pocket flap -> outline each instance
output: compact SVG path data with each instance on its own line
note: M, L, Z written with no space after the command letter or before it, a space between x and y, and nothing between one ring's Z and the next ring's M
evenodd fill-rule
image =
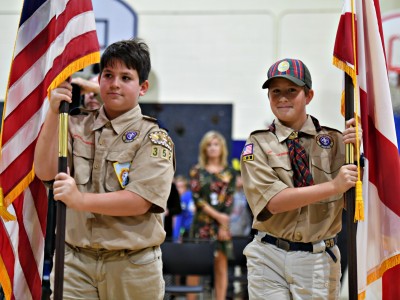
M114 152L109 152L106 158L107 161L123 163L127 162L131 162L133 159L133 155L130 153L122 153L119 151L112 151Z

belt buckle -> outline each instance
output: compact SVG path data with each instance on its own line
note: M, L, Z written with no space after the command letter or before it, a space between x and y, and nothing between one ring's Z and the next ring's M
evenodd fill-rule
M287 241L281 239L277 239L276 243L275 244L277 247L286 251L289 251L290 249L290 243Z
M325 243L326 248L330 248L334 246L335 246L335 240L332 238L324 241Z

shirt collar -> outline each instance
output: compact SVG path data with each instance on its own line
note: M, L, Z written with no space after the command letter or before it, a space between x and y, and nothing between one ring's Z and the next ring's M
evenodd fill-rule
M93 126L93 130L97 130L100 129L105 126L107 127L111 126L116 133L119 134L124 130L127 124L127 122L131 123L137 120L142 118L141 108L138 104L137 106L116 118L110 121L106 115L103 105L99 110L99 112Z
M294 130L291 128L284 125L277 119L275 119L276 133L277 138L280 143L286 140L289 136ZM307 118L300 131L308 135L315 136L317 133L315 126L310 116L308 115L307 114Z

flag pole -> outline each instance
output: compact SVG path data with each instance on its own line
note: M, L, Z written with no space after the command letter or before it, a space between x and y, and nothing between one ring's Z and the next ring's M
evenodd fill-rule
M54 296L54 300L62 300L63 298L64 265L65 245L65 236L66 214L66 205L61 201L57 201L56 214L56 230L55 253L55 269ZM67 168L68 134L68 117L69 105L67 101L62 101L60 105L59 114L59 148L58 171L61 172L67 173Z
M43 266L42 287L42 295L41 300L49 300L51 294L50 277L51 271L53 267L53 260L55 248L55 239L56 217L56 203L53 197L53 190L49 188L48 201L48 210L46 228L46 232L44 250L44 262Z
M357 271L357 254L356 241L357 223L354 219L355 211L355 188L350 188L345 194L345 198L347 214L347 240L348 262L348 286L349 300L358 300ZM349 120L354 117L354 87L352 77L345 72L345 121ZM353 144L346 144L346 164L354 164L354 148Z

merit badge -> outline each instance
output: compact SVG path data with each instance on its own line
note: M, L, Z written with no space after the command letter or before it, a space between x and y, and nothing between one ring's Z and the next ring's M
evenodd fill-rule
M139 134L139 132L135 131L127 131L123 134L122 138L125 143L129 143L133 141L134 141L134 140Z
M333 138L332 140L331 136L325 134L321 134L317 136L316 139L317 144L322 148L327 149L329 149L333 147L334 143Z
M250 144L246 144L243 149L241 154L243 162L244 161L253 161L254 159L253 149L253 145L252 143Z
M119 182L122 188L125 188L126 186L129 182L129 172L131 164L130 162L125 163L121 163L115 162L113 164L115 172L117 176Z
M290 67L288 62L287 61L283 61L279 63L278 67L278 71L280 72L284 72L288 70L289 68Z

